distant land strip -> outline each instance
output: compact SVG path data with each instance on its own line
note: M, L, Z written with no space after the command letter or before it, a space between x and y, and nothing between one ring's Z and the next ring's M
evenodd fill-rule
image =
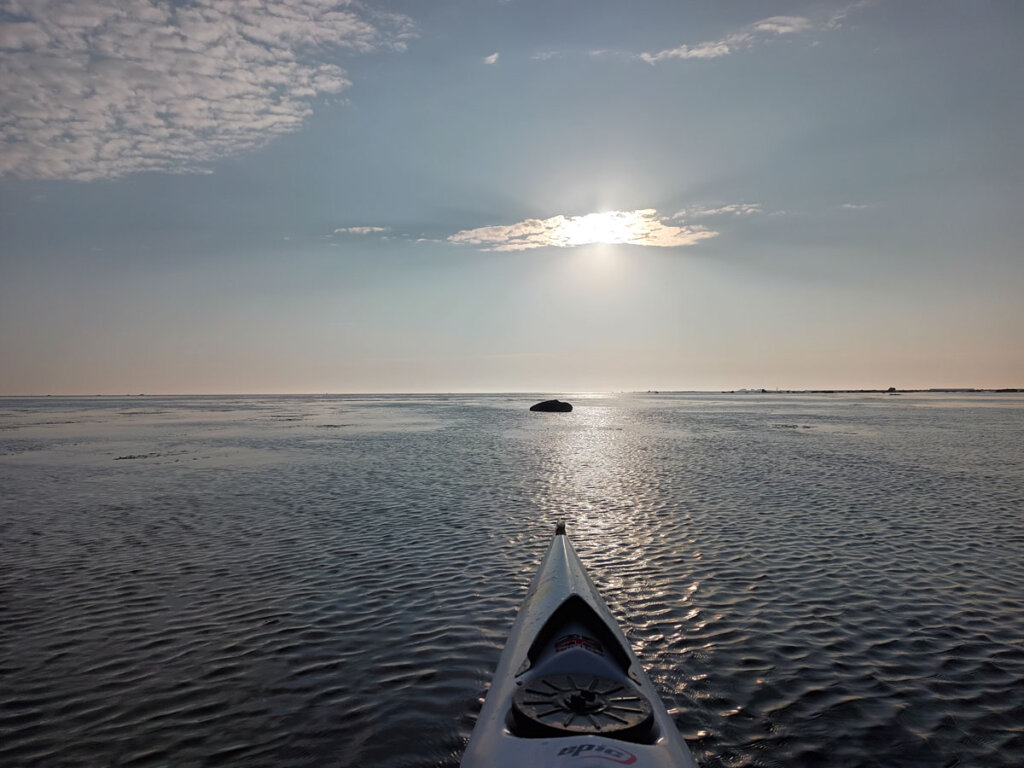
M806 389L802 390L751 388L732 390L721 390L721 394L898 394L933 393L961 394L972 393L1024 393L1024 388L939 388L917 389L897 389L891 387L887 389ZM682 393L664 390L648 390L647 394L667 394Z
M374 397L429 395L499 395L540 396L542 392L473 391L469 392L447 391L403 392L344 392L305 393L258 392L246 393L215 392L171 393L128 393L60 394L48 393L26 394L0 394L0 399L63 398L158 398L229 397L235 398L254 397L361 396ZM609 390L603 393L594 390L594 394L741 394L887 394L891 395L912 394L967 394L1024 393L1024 387L1011 388L938 388L898 389L892 387L885 389L788 389L744 388L729 390ZM349 425L322 425L326 427Z

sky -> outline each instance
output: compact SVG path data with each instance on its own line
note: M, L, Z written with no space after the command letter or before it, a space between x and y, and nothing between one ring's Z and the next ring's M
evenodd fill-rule
M452 0L375 2L296 0L0 0L0 394L431 392L541 392L845 388L1024 387L1024 4L1008 0L687 0Z

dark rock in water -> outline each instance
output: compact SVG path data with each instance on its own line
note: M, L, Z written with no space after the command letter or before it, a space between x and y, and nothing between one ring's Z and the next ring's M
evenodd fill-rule
M530 407L530 411L553 412L572 412L573 406L569 403L560 401L556 399L540 402Z

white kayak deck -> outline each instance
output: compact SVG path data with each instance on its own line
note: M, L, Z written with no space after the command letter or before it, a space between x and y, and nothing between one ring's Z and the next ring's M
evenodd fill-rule
M559 527L514 623L461 764L462 768L611 768L615 765L631 765L637 768L697 768L657 692L583 567L563 528Z

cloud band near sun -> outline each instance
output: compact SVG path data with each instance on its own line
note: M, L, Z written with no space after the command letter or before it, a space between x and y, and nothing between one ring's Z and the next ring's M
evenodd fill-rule
M450 242L474 245L488 251L519 251L545 247L570 247L601 243L661 247L691 246L702 240L717 236L717 232L701 226L674 226L663 222L654 209L641 209L630 211L610 211L577 216L558 215L545 219L529 219L510 225L489 226L457 232L448 238Z
M315 100L346 90L351 81L336 62L340 53L362 53L381 49L402 50L415 31L408 17L379 11L357 0L248 0L244 2L196 0L186 3L137 0L0 0L0 174L25 178L85 180L116 177L139 171L199 172L212 160L264 145L276 136L296 130L312 112Z

